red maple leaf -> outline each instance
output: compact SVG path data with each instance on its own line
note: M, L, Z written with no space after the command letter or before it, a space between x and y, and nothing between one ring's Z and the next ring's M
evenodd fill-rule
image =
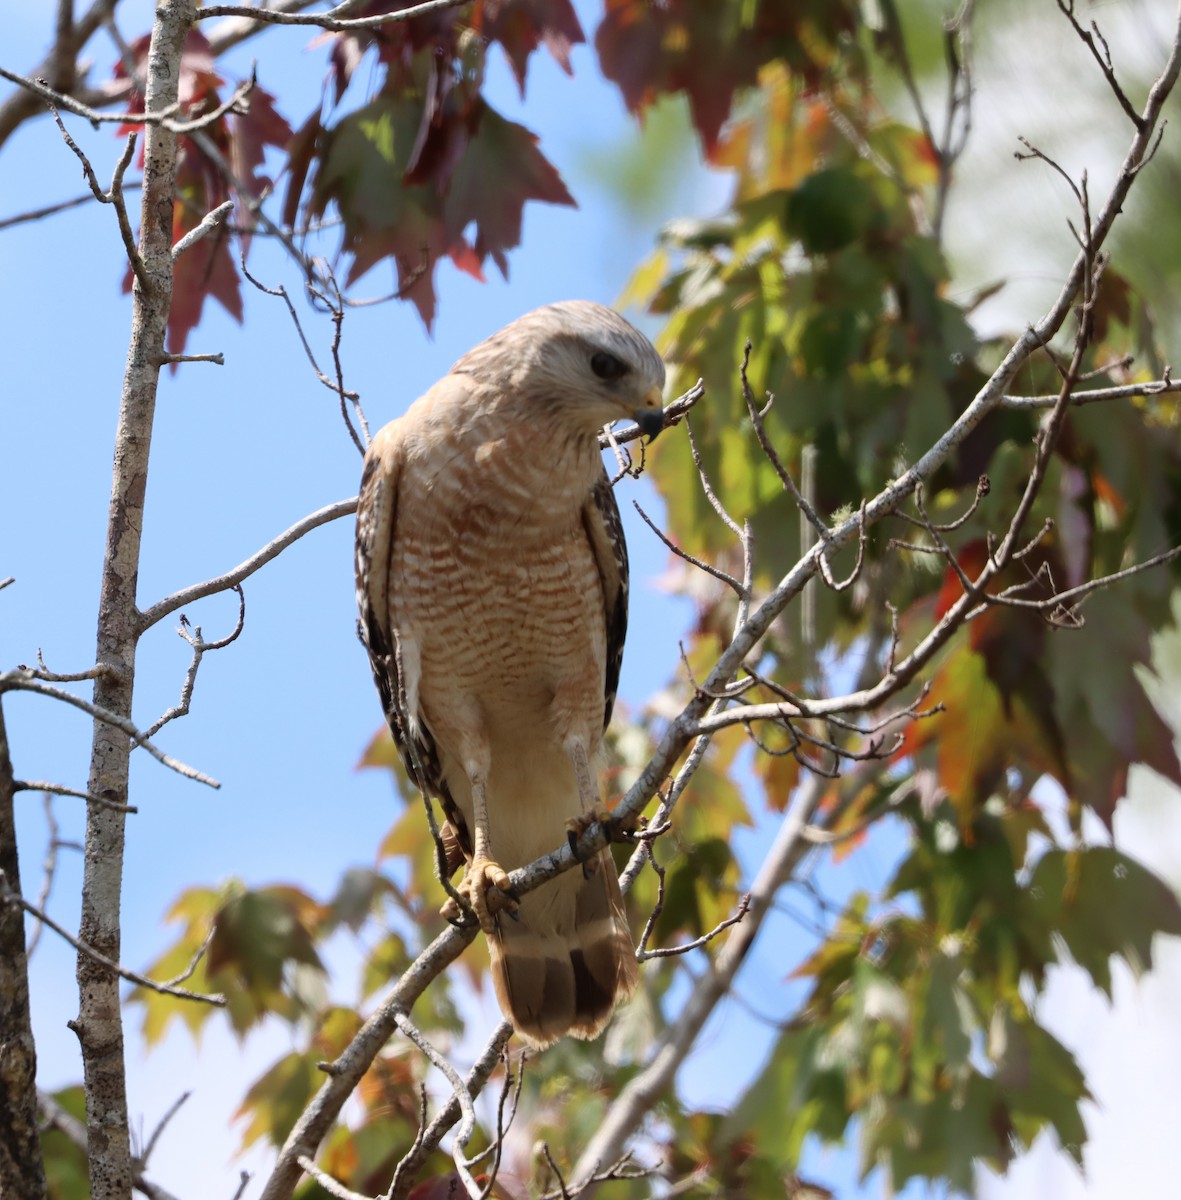
M566 73L571 75L570 53L573 46L586 41L580 22L569 0L480 0L472 14L472 27L484 37L501 44L508 58L522 96L525 92L528 58L543 43Z

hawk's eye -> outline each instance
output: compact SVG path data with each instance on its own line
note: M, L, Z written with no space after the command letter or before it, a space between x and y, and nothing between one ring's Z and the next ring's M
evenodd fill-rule
M615 382L628 373L629 368L627 364L609 352L599 350L592 355L590 361L591 369L598 378L606 382Z

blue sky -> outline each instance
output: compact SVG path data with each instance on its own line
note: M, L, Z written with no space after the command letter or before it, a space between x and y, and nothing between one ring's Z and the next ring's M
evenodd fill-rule
M238 875L255 884L292 880L323 896L348 865L367 862L398 810L386 778L352 768L381 719L364 655L355 638L349 520L317 530L246 584L246 629L235 645L204 660L190 716L161 732L162 746L223 782L217 793L180 779L144 756L134 766L124 905L124 961L142 969L172 940L161 915L182 887ZM130 319L130 301L120 293L122 249L111 210L92 205L0 235L0 317L7 375L0 419L6 466L0 477L0 576L17 578L0 596L0 664L31 662L40 647L51 669L72 672L91 662L113 434ZM188 350L225 353L227 366L189 365L162 379L154 443L140 591L141 604L228 569L309 511L355 493L360 463L329 393L313 379L282 304L247 288L242 328L211 305ZM530 307L571 296L613 302L665 218L717 210L727 185L697 168L679 175L667 213L640 218L621 209L594 175L604 149L638 136L614 88L601 81L588 47L575 50L573 82L541 51L532 62L525 106L498 57L488 83L495 105L534 130L582 206L577 210L530 205L508 283L493 272L482 286L442 263L436 329L427 338L412 307L385 305L348 314L343 349L347 385L360 391L372 428L397 415L468 347ZM155 1174L183 1196L232 1195L238 1171L224 1122L250 1080L287 1048L285 1030L267 1029L242 1047L214 1028L196 1056L188 1036L174 1031L164 1046L145 1057L129 1019L132 1106L147 1133L184 1087L196 1092L160 1145ZM678 635L688 621L686 607L658 590L666 552L631 513L630 495L659 513L650 488L629 486L622 500L632 555L634 613L620 696L635 707L678 669ZM9 696L4 707L18 776L84 787L91 726L84 716L36 696ZM0 218L85 191L77 164L48 120L25 125L0 154ZM72 954L47 935L33 964L42 1083L52 1088L79 1078L76 1042L64 1025L76 1012ZM258 55L259 78L294 125L316 104L324 59L303 30L276 30L240 49L228 62L241 75ZM720 1010L681 1079L694 1101L718 1101L742 1081L726 1064L758 1065L753 1049L771 1037L731 1003ZM135 717L145 726L176 701L190 656L169 619L144 638L139 655ZM804 954L799 930L784 918L769 926L741 978L747 994L768 995ZM5 17L4 65L22 71L40 59L50 28L48 7L22 4ZM19 819L25 890L36 890L46 829L36 797L26 795ZM836 895L880 879L889 866L890 846L857 855L825 877ZM1044 1155L1030 1167L1035 1183L989 1186L993 1195L1068 1194L1072 1177ZM76 925L80 856L62 851L51 909L67 926ZM803 1171L854 1197L852 1152L816 1150ZM74 120L69 125L105 183L119 154L118 138ZM187 614L212 639L232 629L237 600L223 595L194 605ZM299 285L280 253L258 239L250 266L266 284ZM1084 1044L1105 1019L1075 987L1062 1002L1067 1022L1089 1013L1077 1036ZM1176 1077L1181 1047L1167 1037L1142 1069ZM151 4L125 0L119 16L125 37L147 29ZM1139 1022L1154 993L1135 992L1125 1060L1145 1043ZM61 798L55 805L64 838L79 837L83 822L77 802ZM304 307L300 312L324 366L331 330ZM94 77L104 78L113 54L99 37ZM388 290L379 270L361 283L361 295ZM589 32L599 5L577 3ZM343 947L333 964L348 972L350 953ZM862 1194L883 1194L876 1179Z

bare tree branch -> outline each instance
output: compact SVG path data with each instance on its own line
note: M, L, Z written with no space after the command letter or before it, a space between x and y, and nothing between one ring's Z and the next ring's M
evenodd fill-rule
M464 1082L445 1056L438 1051L403 1012L396 1015L397 1027L428 1059L434 1067L444 1075L451 1087L453 1098L457 1100L461 1116L460 1123L455 1135L452 1156L458 1174L471 1200L484 1200L485 1192L471 1175L471 1164L464 1152L474 1133L476 1125L476 1116L472 1098Z
M35 904L38 909L45 910L48 904L56 874L58 850L63 846L59 839L59 828L53 808L53 798L51 793L44 793L42 798L47 827L46 849L42 864L42 884ZM27 957L32 958L45 926L39 920L35 920L33 929L29 935L26 953Z
M329 1195L339 1200L371 1200L371 1198L348 1188L326 1172L320 1169L310 1157L301 1154L298 1159L299 1167L319 1184Z
M183 1091L160 1119L148 1140L139 1160L140 1166L146 1166L161 1136L169 1124L179 1111L192 1095L191 1091Z
M227 218L234 205L233 200L226 200L208 213L199 224L174 243L171 254L174 261L192 246L202 240ZM170 356L173 361L177 361L177 356Z
M1090 31L1084 29L1074 15L1074 0L1058 0L1058 7L1067 18L1082 42L1087 46L1103 74L1120 106L1136 128L1142 131L1144 118L1137 112L1115 77L1109 46L1093 20Z
M342 32L375 28L408 20L465 4L471 0L426 0L410 8L366 18L341 19L333 14L354 9L356 4L342 4L326 13L306 14L295 11L284 11L278 8L257 8L249 6L228 4L203 6L195 12L198 21L216 17L240 17L267 24L315 26L329 31Z
M34 781L16 780L14 785L15 791L37 791L57 795L70 796L84 799L91 803L110 806L113 802L92 794L43 781ZM139 810L134 806L126 805L115 806L121 811L128 813L135 813Z
M0 694L6 691L30 691L69 704L93 716L98 724L120 731L146 750L163 765L183 776L215 789L220 787L218 781L160 750L127 718L118 713L91 703L69 692L37 680L29 672L18 670L0 674ZM107 798L108 802L100 806L109 812L121 815L136 811L124 801ZM93 789L84 795L94 795Z
M1160 380L1119 386L1072 391L1070 402L1072 406L1080 406L1092 403L1131 398L1152 396L1181 391L1181 381L1175 381L1167 374ZM999 407L1007 409L1052 409L1059 399L1059 393L1028 396L1005 395L1001 397Z
M116 6L119 0L94 0L85 13L76 17L71 14L67 30L59 7L54 41L45 59L30 73L32 78L46 78L58 92L76 91L77 75L77 56L90 38ZM0 104L0 147L24 121L40 114L44 109L37 96L29 90L22 90ZM4 77L11 78L6 72Z
M240 635L244 627L245 613L244 593L239 583L231 587L239 595L239 614L234 630L224 638L208 643L203 640L201 626L195 626L190 634L187 620L182 614L180 627L176 631L193 649L193 656L182 685L181 695L178 704L167 710L142 736L149 739L170 721L188 715L197 674L204 654L208 651L222 649L233 643Z
M180 590L154 604L140 614L138 630L142 633L173 612L202 598L234 588L313 529L329 522L356 513L357 496L324 507L299 521L274 539L253 555L225 574Z
M801 785L750 890L750 904L743 920L732 930L709 972L697 984L684 1008L655 1047L647 1066L624 1087L582 1152L571 1177L575 1187L585 1185L606 1163L617 1162L644 1116L672 1084L678 1068L720 1000L727 994L737 970L745 959L778 890L810 846L803 835L821 795L821 782L811 778Z
M125 968L92 946L75 937L34 904L28 901L11 887L4 873L0 870L0 904L23 910L35 918L69 943L82 957L92 961L111 973L115 974L130 982L157 992L183 999L196 1001L218 1007L224 1007L226 1003L225 997L219 994L198 993L178 987L169 982L156 981ZM77 1022L70 1022L71 1029Z
M458 1094L453 1094L427 1127L421 1131L410 1151L399 1162L384 1200L404 1200L413 1186L418 1170L439 1144L446 1133L460 1117L461 1109ZM463 1082L464 1090L473 1097L480 1093L500 1060L513 1032L510 1022L502 1021L491 1036L480 1056L472 1066Z
M40 220L90 203L96 197L89 191L82 195L5 218L0 219L0 230ZM138 189L138 182L124 184L124 190Z
M122 185L123 177L133 157L138 134L132 132L127 136L122 154L115 168L110 188L106 192L101 189L89 160L68 132L54 103L46 101L61 135L67 145L80 161L93 196L102 204L111 204L115 211L127 258L142 288L149 289L151 284L138 249L125 204Z

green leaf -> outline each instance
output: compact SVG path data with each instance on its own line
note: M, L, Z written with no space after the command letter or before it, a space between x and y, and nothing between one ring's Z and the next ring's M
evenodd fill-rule
M87 1153L58 1129L51 1127L42 1132L41 1139L49 1200L86 1200L90 1195L89 1166ZM52 1093L52 1099L83 1125L86 1119L85 1091L82 1085L75 1085Z
M1019 1017L1007 1006L999 1006L994 1013L989 1035L989 1054L996 1064L996 1080L1007 1104L1014 1131L1028 1149L1046 1123L1054 1128L1061 1145L1081 1167L1086 1131L1079 1107L1080 1102L1091 1098L1074 1056L1060 1042L1034 1021Z
M977 1161L983 1160L1001 1169L1011 1158L1004 1111L998 1107L994 1082L974 1071L963 1088L954 1093L946 1091L931 1103L906 1101L870 1110L862 1128L862 1153L863 1175L876 1166L884 1167L894 1189L901 1189L910 1179L944 1180L953 1191L973 1195Z
M1037 919L1060 934L1076 963L1087 971L1096 985L1111 996L1110 957L1119 956L1137 976L1152 968L1152 938L1161 932L1181 937L1181 904L1172 889L1146 868L1113 848L1098 846L1075 852L1049 851L1039 861L1029 885L1031 908Z
M523 207L528 200L575 207L575 202L555 168L537 148L538 138L523 126L506 119L482 101L466 117L470 131L465 151L452 173L444 208L445 235L449 244L457 242L470 223L475 223L474 251L480 264L489 255L507 279L507 251L520 244Z
M395 893L391 883L384 875L374 869L357 867L346 870L338 885L324 922L324 932L330 932L343 924L356 934L370 916L380 912L384 899Z
M728 1140L749 1136L761 1154L787 1171L796 1167L806 1135L813 1132L833 1142L843 1136L849 1117L842 1071L821 1064L825 1038L821 1028L802 1026L787 1030L777 1042L763 1070L722 1124L722 1133Z
M389 933L374 947L366 957L362 968L361 995L366 998L398 977L410 965L410 959L403 939L395 933Z
M964 984L964 964L956 957L938 954L927 969L914 982L921 996L921 1011L914 1053L915 1070L929 1089L928 1097L933 1099L935 1089L943 1086L944 1075L962 1083L969 1073L973 1037L978 1031L979 1023Z
M861 239L874 222L874 203L871 191L860 172L854 168L836 167L815 172L791 192L787 203L786 226L789 233L800 240L805 251L810 254L830 253Z
M272 887L243 893L230 899L218 913L208 955L208 968L211 974L230 973L244 989L269 992L279 990L287 963L301 963L324 970L313 945L313 936L303 920L315 904L306 894L295 888Z
M323 1081L312 1055L292 1052L279 1060L258 1080L252 1085L234 1116L236 1120L246 1118L246 1123L242 1136L243 1150L263 1137L274 1147L281 1147L300 1115Z

